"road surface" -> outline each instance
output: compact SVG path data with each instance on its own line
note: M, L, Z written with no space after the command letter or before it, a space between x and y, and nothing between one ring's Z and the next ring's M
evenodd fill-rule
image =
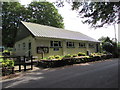
M3 88L118 88L118 59L109 59L109 60L94 62L93 64L93 62L81 64L75 64L70 66L57 68L55 69L45 70L47 69L41 70L40 70L25 74L23 77L8 81L4 81L2 85L3 85Z

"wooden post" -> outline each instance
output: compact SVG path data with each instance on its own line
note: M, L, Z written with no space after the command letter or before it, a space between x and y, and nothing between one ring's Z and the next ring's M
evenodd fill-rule
M31 70L33 70L33 56L31 56Z
M19 72L21 72L21 60L20 56L18 56L19 66Z
M2 75L5 76L6 74L6 70L5 72L6 68L7 67L2 67Z
M44 51L42 51L41 55L42 53L42 60L44 57Z
M24 55L24 71L26 71L26 65L25 61L26 57Z
M12 67L12 74L14 74L14 67Z

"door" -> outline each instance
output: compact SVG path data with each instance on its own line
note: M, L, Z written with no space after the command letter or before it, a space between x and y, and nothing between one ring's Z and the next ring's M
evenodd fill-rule
M96 44L96 52L99 52L99 46L100 45Z

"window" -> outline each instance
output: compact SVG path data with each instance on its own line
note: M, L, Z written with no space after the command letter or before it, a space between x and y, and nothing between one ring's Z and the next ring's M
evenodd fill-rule
M86 44L84 43L79 43L79 47L81 48L85 48L86 46Z
M25 48L25 43L23 43L23 51Z
M94 48L94 44L90 43L89 44L89 48Z
M53 47L61 47L61 41L50 41L50 46Z
M67 47L74 47L74 42L67 42Z

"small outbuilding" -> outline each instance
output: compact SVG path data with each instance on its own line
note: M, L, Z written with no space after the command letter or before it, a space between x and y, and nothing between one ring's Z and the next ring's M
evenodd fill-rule
M14 47L15 51L15 55L18 56L31 56L31 55L35 56L42 57L43 54L45 58L46 57L53 55L60 55L73 54L77 54L79 52L89 53L98 52L99 50L99 48L100 42L86 35L79 32L71 31L59 28L57 28L49 26L42 25L34 23L26 22L21 21L19 24L19 29L16 36L16 41Z

